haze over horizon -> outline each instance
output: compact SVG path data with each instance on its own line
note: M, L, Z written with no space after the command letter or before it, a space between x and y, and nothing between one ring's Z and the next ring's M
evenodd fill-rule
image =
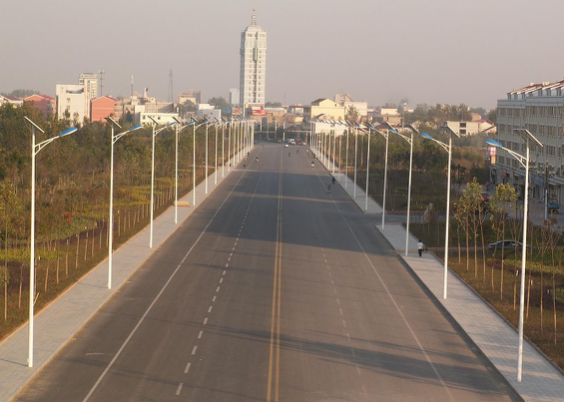
M304 104L320 97L330 97L339 92L349 93L354 99L376 105L408 99L411 107L421 103L464 103L470 106L492 108L507 92L532 82L555 81L564 78L562 68L564 56L556 51L564 32L564 27L549 22L532 22L535 15L560 15L564 10L564 3L556 0L533 2L522 0L476 0L471 3L455 0L400 0L393 2L358 0L347 2L332 0L236 0L209 0L205 2L166 0L157 3L145 0L116 2L101 0L94 5L67 0L52 2L7 2L0 6L3 35L0 39L0 91L7 92L17 89L34 89L53 96L56 84L76 84L80 73L104 71L104 94L129 96L131 75L135 76L135 89L150 88L149 94L163 100L167 99L169 69L174 70L174 95L191 88L202 90L205 101L214 96L228 97L229 88L239 87L239 59L240 33L250 23L253 7L257 9L258 22L268 33L266 101Z

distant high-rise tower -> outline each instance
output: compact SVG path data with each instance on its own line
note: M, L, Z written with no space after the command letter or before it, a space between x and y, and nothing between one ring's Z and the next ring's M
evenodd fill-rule
M86 93L89 99L89 101L94 99L98 97L98 75L91 73L82 73L79 77L79 85L83 85Z
M173 80L173 71L172 68L169 72L169 80L168 95L168 99L167 97L168 102L173 102L174 100Z
M246 109L247 106L252 104L261 105L265 105L266 67L267 43L267 35L266 31L257 25L257 19L253 9L252 23L241 33L241 46L240 53L241 57L240 72L240 106Z

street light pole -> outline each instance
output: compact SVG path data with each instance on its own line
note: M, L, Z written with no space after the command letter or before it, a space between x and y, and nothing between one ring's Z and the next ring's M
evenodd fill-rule
M231 141L233 122L232 117L228 122L228 160L229 158L228 172L232 171L231 170L232 158Z
M31 220L30 259L29 312L28 335L28 367L33 367L34 349L34 314L35 292L35 197L36 175L36 155L46 146L55 140L71 134L78 130L74 127L61 131L57 137L52 137L37 144L35 130L37 129L43 133L46 132L26 116L23 118L31 125L32 139L32 164L31 203Z
M345 181L345 188L349 187L348 186L348 174L349 166L348 162L349 156L349 142L350 142L349 138L350 126L347 125L346 138L346 162Z
M214 125L215 137L215 161L214 180L214 186L218 185L217 184L218 168L218 127L219 123L215 123Z
M227 124L226 122L222 122L222 178L226 177L225 176L225 158L226 160L225 151L225 146L224 148L225 142L225 125Z
M175 134L175 224L179 223L178 222L178 161L179 135L181 131L185 128L195 123L192 121L187 124L183 126L182 125L181 121L173 117L174 121L177 123L175 127L176 127Z
M209 126L209 122L207 122L205 126L205 192L206 196L208 193L208 149L209 145L208 142Z
M410 229L409 231L410 223L410 210L411 198L412 176L413 150L413 138L414 133L419 135L420 134L418 130L410 124L406 125L410 130L411 133L409 137L401 133L394 129L389 130L393 133L398 135L410 145L410 161L409 168L408 191L407 216L406 217L406 228L405 251L405 256L408 256L409 239Z
M109 117L105 119L111 124L111 147L110 188L109 218L108 247L108 289L111 289L112 285L113 255L113 209L114 187L114 147L116 142L122 137L129 133L142 128L142 126L138 125L124 132L114 135L114 127L123 128L113 119Z
M448 268L449 229L450 215L450 203L451 181L452 148L452 137L454 136L459 137L459 135L447 127L447 131L449 134L449 143L447 144L435 139L427 133L422 133L420 134L423 138L428 139L433 141L443 148L444 150L448 152L447 179L447 190L446 213L446 222L445 245L444 263L443 286L443 298L447 299Z
M365 212L367 212L368 208L369 186L369 180L370 158L370 142L371 138L370 133L371 126L369 125L368 124L367 137L368 135L367 142L367 165L366 182L365 203Z
M153 120L152 135L152 157L151 180L151 189L150 212L150 238L149 245L151 249L153 245L153 228L154 206L154 181L155 159L155 146L156 130L157 122Z
M354 172L354 181L353 194L353 198L356 198L357 184L357 158L358 138L358 128L356 123L354 123L355 125L355 145Z
M524 325L525 284L526 270L527 231L528 225L528 210L529 188L530 145L531 141L536 146L543 148L545 146L526 129L514 129L513 131L524 139L526 144L526 155L524 156L510 149L503 147L501 143L491 139L485 141L488 145L496 147L504 150L516 159L525 170L524 210L523 213L523 235L522 244L520 293L519 314L519 322L518 329L519 333L518 354L517 381L522 382L523 366Z
M395 131L389 124L385 123L387 128L385 132L380 131L375 129L374 130L385 138L385 166L384 173L383 192L382 215L382 230L386 229L385 228L386 203L387 197L387 176L388 160L389 138L389 130Z
M176 122L170 123L164 127L158 130L156 128L158 124L156 120L149 116L149 119L153 120L152 135L152 158L151 181L151 190L150 213L150 232L149 247L152 248L153 246L154 219L154 189L155 167L155 146L156 136L161 132L177 124Z
M525 182L523 226L523 236L521 278L519 317L519 323L518 368L518 382L522 382L523 360L524 327L524 312L525 290L525 281L526 259L527 236L528 216L528 205L529 173L529 160L530 154L529 139L527 136L526 145L526 164L525 168L526 172Z
M196 203L196 134L197 126L195 121L194 120L193 129L193 170L192 174L193 188L193 204L195 207Z
M386 131L385 136L385 170L384 174L383 193L382 219L382 228L384 231L385 227L385 219L386 211L387 179L388 158L389 140L389 133L390 132Z
M335 176L335 164L337 161L337 159L335 157L335 145L337 144L336 141L337 138L335 132L335 127L333 124L333 176Z
M178 222L178 152L179 132L179 128L180 124L177 124L175 128L175 224L179 223Z

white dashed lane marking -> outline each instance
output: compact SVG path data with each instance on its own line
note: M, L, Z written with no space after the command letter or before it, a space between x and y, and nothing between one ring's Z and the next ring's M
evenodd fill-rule
M176 391L176 394L177 396L180 395L181 391L183 387L183 383L180 383Z
M195 355L198 347L199 346L195 345L192 350L191 355Z
M186 367L184 371L185 374L187 374L190 369L191 365L191 363L187 363Z

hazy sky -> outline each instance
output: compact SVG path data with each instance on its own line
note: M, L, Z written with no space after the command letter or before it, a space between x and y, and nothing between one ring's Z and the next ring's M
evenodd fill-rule
M230 88L239 86L239 59L240 33L250 22L253 7L257 8L258 22L268 33L267 80L266 97L269 102L305 103L343 91L351 94L354 99L376 105L408 98L412 107L419 103L462 103L490 108L510 90L535 82L560 80L564 77L563 26L560 20L564 12L564 0L225 0L50 0L0 0L0 91L7 92L20 88L35 89L54 96L56 83L75 84L81 72L106 71L104 93L115 95L129 95L131 74L135 76L135 90L150 87L150 95L166 101L169 69L174 69L174 93L191 88L202 89L205 100L213 96L227 96Z

